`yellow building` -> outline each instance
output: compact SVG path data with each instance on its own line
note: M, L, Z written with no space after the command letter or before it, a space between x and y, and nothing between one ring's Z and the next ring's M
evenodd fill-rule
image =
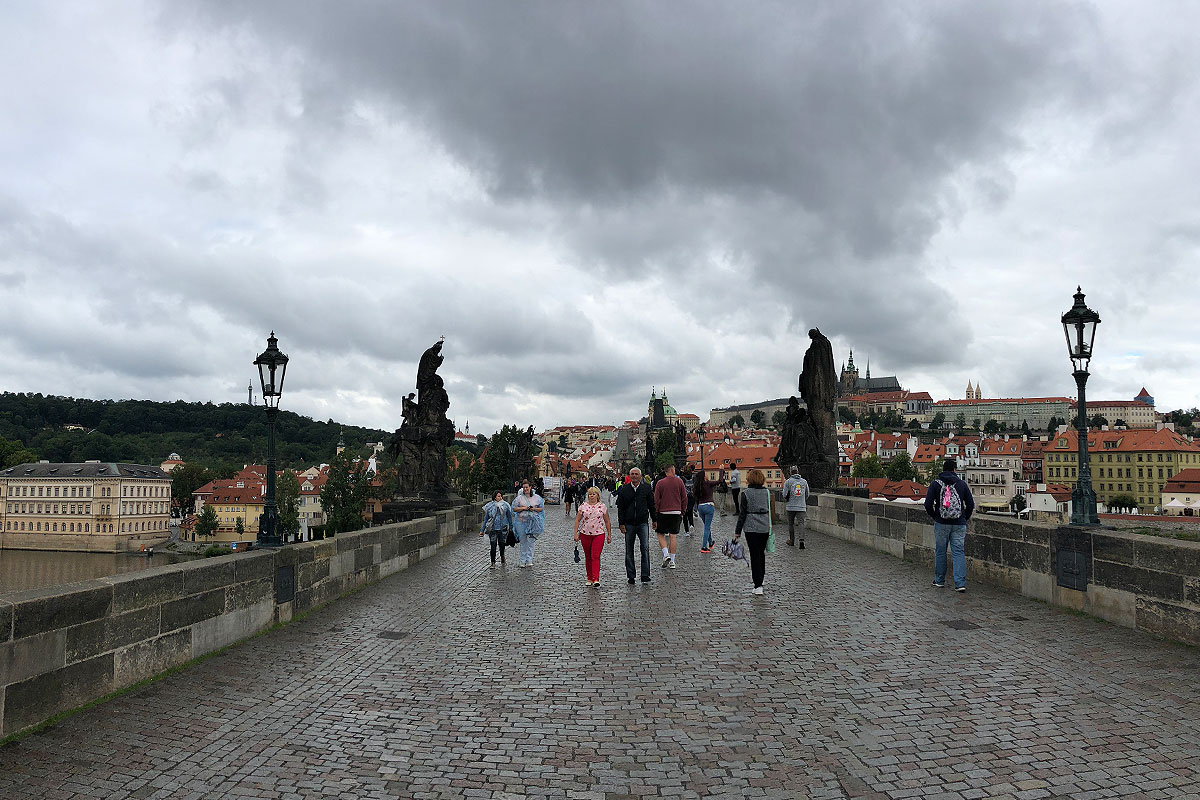
M13 466L0 471L0 491L5 501L0 508L0 548L69 550L110 552L134 549L167 538L171 499L171 478L158 467L93 461L81 463L54 463L44 461Z
M1200 466L1200 444L1166 427L1155 430L1089 431L1088 446L1092 485L1099 501L1107 504L1111 497L1128 494L1137 500L1140 508L1150 510L1159 507L1166 483L1183 469ZM1044 447L1043 474L1046 483L1075 487L1078 479L1077 434L1074 429L1058 434Z
M265 509L265 483L260 480L239 478L235 479L212 481L194 492L196 499L195 509L197 514L206 506L212 506L216 514L218 525L212 537L200 539L195 536L194 531L188 536L191 540L225 544L236 542L252 542L258 539L259 521ZM239 534L237 528L239 518L244 530Z

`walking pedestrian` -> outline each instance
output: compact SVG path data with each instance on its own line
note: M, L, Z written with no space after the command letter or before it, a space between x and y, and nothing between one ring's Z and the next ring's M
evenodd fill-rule
M953 576L956 592L966 592L965 540L967 524L975 509L975 503L969 487L956 473L957 465L956 458L946 458L942 472L930 485L924 503L927 514L933 519L935 538L935 572L933 585L937 588L944 588L947 568L947 545L951 552L953 560Z
M693 479L693 489L696 501L696 510L704 525L704 529L700 553L712 553L714 542L711 527L716 511L713 499L715 491L719 485L719 481L710 481L705 477L705 473L703 469L697 471ZM720 474L720 479L724 478L723 470Z
M668 464L665 469L665 475L655 482L653 495L656 512L658 538L663 556L663 568L676 569L677 537L683 516L687 506L687 495L684 483L677 475L674 464Z
M657 527L654 518L654 495L648 484L643 481L641 470L635 467L629 472L629 482L623 485L617 492L618 521L620 530L625 535L625 561L628 583L633 584L637 575L635 570L634 549L635 540L640 542L641 567L641 582L651 583L648 536L650 527Z
M696 500L694 492L693 470L690 464L685 467L684 473L681 477L685 486L687 497L687 507L683 515L682 523L685 535L690 537L691 530L695 525L695 517L694 513L696 504Z
M575 488L573 480L566 482L562 491L565 515L567 517L571 517L571 509L574 498L574 494Z
M512 509L515 514L514 532L520 543L520 567L532 567L536 542L545 529L544 516L544 504L542 498L534 492L528 479L521 483L521 488L512 505Z
M739 513L739 499L741 491L741 474L736 464L737 463L733 463L728 475L728 485L735 513Z
M581 543L585 558L586 576L588 584L598 588L600 584L599 574L601 553L604 545L611 542L611 525L607 506L601 502L601 490L593 486L586 490L586 502L580 505L575 524L575 541Z
M754 587L753 595L762 595L765 570L765 554L771 527L771 493L765 487L765 475L761 469L750 469L747 475L747 488L740 494L738 519L734 538L735 542L745 531L750 560Z
M788 544L804 549L805 545L804 541L807 497L811 494L807 481L801 476L798 466L793 465L790 469L790 476L783 487L782 498L786 502L785 509L787 513L789 525L789 533ZM798 524L799 531L798 542L796 533Z
M491 559L490 568L496 568L498 551L501 565L505 564L505 551L508 533L513 529L514 518L511 506L505 501L501 490L496 490L493 494L491 501L484 506L483 517L479 536L488 535L490 542L490 553Z

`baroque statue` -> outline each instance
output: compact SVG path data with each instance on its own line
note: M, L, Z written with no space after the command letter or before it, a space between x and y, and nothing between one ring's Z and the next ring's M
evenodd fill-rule
M836 419L834 405L838 386L835 372L831 342L815 327L809 330L810 344L803 358L803 368L798 380L800 395L807 407L807 413L800 408L797 398L793 397L789 401L783 435L776 462L782 470L796 465L814 490L835 486L838 461L836 438Z
M450 489L447 480L446 449L453 441L455 428L446 415L450 404L442 378L436 373L445 358L441 353L444 340L440 340L424 352L419 362L417 374L417 392L408 394L402 401L403 423L390 439L388 451L395 458L398 475L397 497L445 497Z
M781 442L776 455L776 463L785 474L793 467L825 460L821 452L819 436L806 410L800 407L796 396L791 396L785 414L785 420L782 427Z

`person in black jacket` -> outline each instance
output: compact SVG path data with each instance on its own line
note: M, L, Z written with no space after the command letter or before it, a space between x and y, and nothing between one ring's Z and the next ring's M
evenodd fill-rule
M956 473L957 464L955 459L949 457L945 462L943 472L930 485L924 504L927 514L933 519L935 536L935 566L934 587L944 588L947 565L946 551L949 544L953 560L953 575L956 591L966 592L965 540L967 524L976 507L969 487Z
M621 531L625 536L625 561L628 583L634 585L636 576L634 554L634 539L640 539L641 561L641 582L650 584L649 530L652 526L656 531L654 499L651 487L643 481L641 470L636 467L629 472L630 482L620 487L617 492L618 523Z

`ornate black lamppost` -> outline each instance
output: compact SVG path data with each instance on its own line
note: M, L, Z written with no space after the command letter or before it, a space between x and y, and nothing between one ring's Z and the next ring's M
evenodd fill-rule
M272 331L268 339L267 349L252 362L257 366L268 419L268 452L266 470L266 493L264 511L260 524L256 545L260 547L277 547L283 544L279 529L279 520L275 497L276 466L275 445L275 421L282 392L288 357L277 348L277 339Z
M1088 367L1093 351L1093 344L1097 324L1101 321L1099 315L1086 306L1081 288L1077 287L1073 307L1061 317L1078 391L1078 475L1076 488L1072 491L1072 507L1071 524L1076 525L1099 525L1096 495L1091 483L1088 443L1088 423L1085 388L1089 373Z
M509 455L509 461L510 483L515 483L517 479L516 475L515 452L516 454L516 443L511 437L507 443L507 447ZM515 487L514 486L514 493L520 490Z
M697 429L699 439L700 455L700 466L702 478L703 480L707 480L704 453L704 446L706 434L706 427L702 422Z

